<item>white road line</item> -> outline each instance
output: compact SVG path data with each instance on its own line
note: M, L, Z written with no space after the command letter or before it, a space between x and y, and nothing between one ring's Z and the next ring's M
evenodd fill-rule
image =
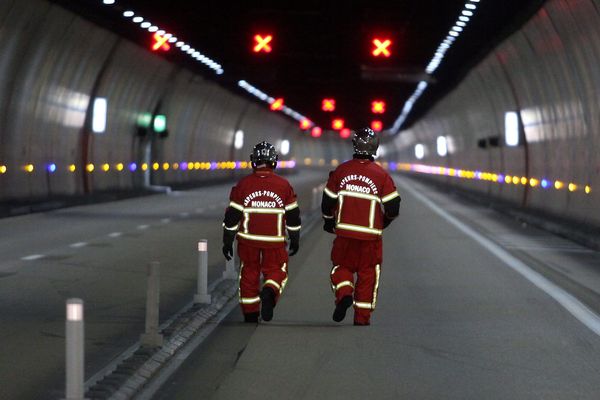
M113 233L109 233L108 236L112 238L120 237L122 234L122 232L111 232Z
M146 224L142 224L144 225L139 225L138 224L137 229L142 230L148 229L150 226Z
M169 218L163 218L162 220L161 218L161 223L170 223L171 221L171 219Z
M85 242L77 242L69 245L69 247L74 248L80 248L85 246L89 243Z
M474 230L461 222L420 193L403 182L399 180L399 186L416 197L436 213L479 244L548 295L555 300L577 319L596 334L600 336L600 317L572 295L540 274L536 272L524 263L490 240L482 236Z
M36 254L27 256L21 258L21 260L27 261L31 261L40 259L44 257L44 255L42 254Z
M179 216L183 218L185 218L189 217L190 214L187 212L183 212L179 213Z

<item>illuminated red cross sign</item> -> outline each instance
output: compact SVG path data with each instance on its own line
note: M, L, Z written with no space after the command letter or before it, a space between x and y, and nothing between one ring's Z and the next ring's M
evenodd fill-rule
M164 51L168 51L170 49L170 45L167 42L169 38L167 37L162 36L157 33L156 32L153 36L154 42L152 49L154 51L158 51L159 49Z
M252 50L256 53L262 52L269 53L270 53L272 49L270 44L269 44L272 40L272 35L265 35L264 37L258 34L254 36L254 39L256 43Z
M391 44L392 43L390 39L386 39L382 41L380 39L376 38L372 41L372 42L375 47L374 48L372 52L373 56L377 57L381 55L385 57L390 57L391 53L389 49L388 48Z

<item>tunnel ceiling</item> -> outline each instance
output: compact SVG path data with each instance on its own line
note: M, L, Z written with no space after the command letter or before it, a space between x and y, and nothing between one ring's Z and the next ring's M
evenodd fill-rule
M275 98L284 98L284 104L328 130L334 117L344 118L346 126L352 129L370 124L372 120L382 120L385 129L391 127L422 79L430 84L408 115L403 127L407 127L426 111L444 94L460 81L467 71L497 43L520 26L544 3L540 0L471 1L467 0L322 1L262 1L118 0L113 5L104 5L102 0L54 0L58 3L150 49L153 35L122 16L124 10L131 10L176 36L221 65L225 73L218 75L175 47L158 53L173 61L186 64L196 71L243 95L253 97L237 86L241 79ZM474 14L445 55L439 67L429 76L425 71L436 50L463 11L466 3L475 4ZM270 53L253 51L256 34L263 36L272 35ZM379 57L373 56L374 38L391 40L389 47L382 46ZM372 100L385 100L385 114L372 114ZM336 102L336 111L326 112L321 109L323 98L333 98ZM391 52L389 57L384 56L385 49Z

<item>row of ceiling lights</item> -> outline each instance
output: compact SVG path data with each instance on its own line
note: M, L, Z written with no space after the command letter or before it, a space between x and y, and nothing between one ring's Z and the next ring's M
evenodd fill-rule
M428 75L432 75L437 70L444 58L446 54L453 44L465 29L473 16L477 8L477 3L481 0L468 0L465 4L460 14L454 24L436 50L433 57L428 64L425 71ZM395 122L391 130L394 135L398 132L407 118L414 105L428 87L427 81L421 81L411 96L406 102L400 115Z

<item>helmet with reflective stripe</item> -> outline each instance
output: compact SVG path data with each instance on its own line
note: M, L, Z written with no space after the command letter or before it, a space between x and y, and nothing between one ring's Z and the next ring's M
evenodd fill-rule
M362 128L355 132L352 139L353 146L355 154L364 155L375 156L379 145L379 138L372 129L368 128Z
M254 168L262 164L265 164L270 167L274 169L277 165L278 155L274 146L266 141L264 141L255 145L250 156L250 159Z

